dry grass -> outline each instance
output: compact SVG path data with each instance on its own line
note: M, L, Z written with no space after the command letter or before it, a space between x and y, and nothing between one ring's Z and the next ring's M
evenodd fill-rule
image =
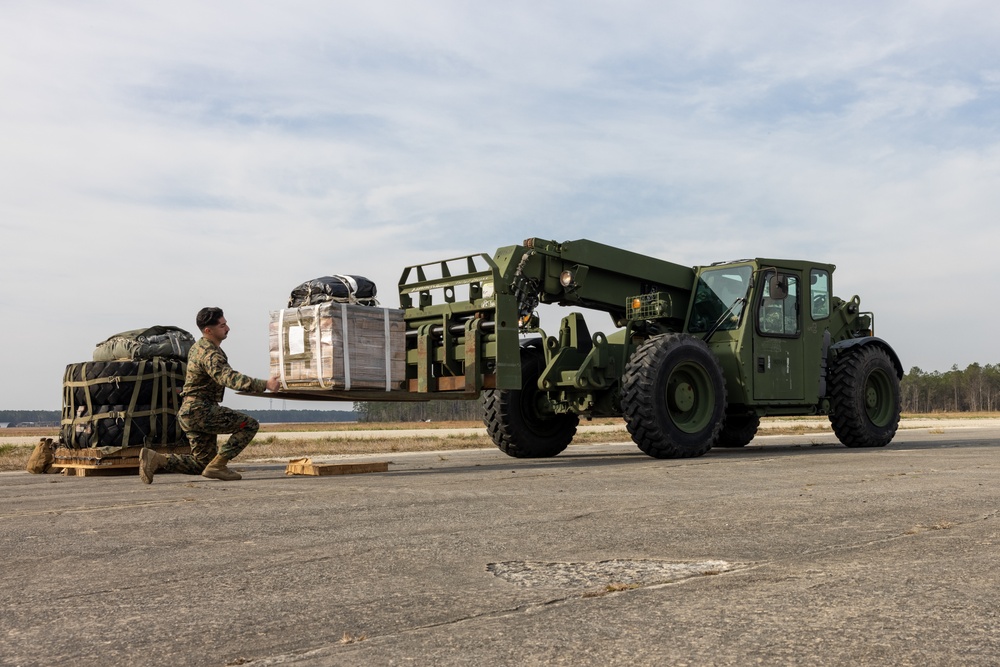
M241 455L242 460L264 460L294 458L303 456L376 454L400 452L418 452L457 449L480 449L492 447L492 443L487 436L440 436L428 435L409 438L341 438L318 439L314 438L292 439L280 439L266 436L262 437L258 436Z
M241 455L239 460L280 460L309 456L378 454L401 452L419 452L468 449L491 449L494 445L483 429L482 435L440 435L436 433L402 438L397 437L381 439L366 437L351 438L347 437L327 438L304 437L300 439L280 439L266 433L259 434ZM24 470L35 445L8 445L0 445L0 471ZM574 439L574 444L591 444L617 440L614 434L581 432ZM473 422L451 423L452 428L482 426ZM40 438L53 436L44 434L41 428L32 432L19 435L36 435ZM285 432L284 428L274 428L270 432ZM410 426L394 424L394 430ZM320 428L319 430L338 430L333 428ZM445 428L440 421L437 428ZM376 430L370 424L368 430ZM623 431L622 438L627 438ZM306 432L312 429L302 429Z
M263 424L261 431L240 458L247 460L270 460L294 458L306 456L372 454L460 449L489 449L495 446L486 434L469 436L429 434L400 438L324 438L280 439L267 434L326 431L342 432L382 430L386 431L427 429L482 428L482 423L477 421L462 422L349 423L345 422L325 423ZM829 432L829 427L798 423L815 417L768 419L782 424L761 429L760 435L803 435ZM607 442L627 441L629 437L621 419L607 418L581 423L587 425L617 424L624 426L620 432L591 433L584 431L577 434L572 444L591 444ZM34 445L0 444L0 471L24 470ZM58 438L58 427L27 427L21 428L0 429L0 435L13 437ZM954 420L969 419L998 418L999 413L935 413L931 414L903 414L904 419L927 418Z
M5 444L0 446L0 471L22 470L26 469L28 460L36 445L15 445Z
M323 431L342 432L380 430L407 430L480 427L483 422L447 421L429 422L403 422L381 423L346 422L275 423L265 423L261 425L260 433L277 432L312 432Z
M404 438L327 438L279 439L272 436L258 436L240 456L246 460L271 460L309 456L375 454L402 452L423 452L447 450L480 449L490 449L496 447L484 431L481 435L439 435L415 436ZM574 437L573 444L593 444L620 440L614 434L581 432ZM623 430L622 438L628 438ZM470 427L475 425L469 424L462 427Z
M45 437L58 438L59 434L59 427L22 427L20 428L6 428L0 429L0 436L11 437L36 437L40 438Z

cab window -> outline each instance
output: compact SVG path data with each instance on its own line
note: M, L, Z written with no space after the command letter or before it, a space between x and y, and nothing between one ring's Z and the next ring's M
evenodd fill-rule
M813 269L810 273L810 293L811 315L813 319L824 319L830 317L830 281L829 272L825 270Z
M688 332L705 332L711 330L719 322L718 330L732 330L737 328L742 314L752 273L751 266L727 266L703 271L697 281Z
M762 287L762 294L759 304L757 321L759 332L766 335L793 336L799 334L797 288L797 276L779 273L779 281L787 285L787 295L776 294L772 298L771 291L771 281L765 276Z

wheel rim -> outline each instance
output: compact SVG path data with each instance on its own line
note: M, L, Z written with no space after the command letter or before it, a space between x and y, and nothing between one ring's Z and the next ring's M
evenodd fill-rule
M707 427L711 422L714 409L714 398L711 379L707 371L700 364L690 362L680 364L674 368L667 379L666 394L666 409L673 423L681 430L688 433L696 433Z
M890 422L894 413L892 403L893 390L890 378L884 371L877 370L868 375L864 389L864 396L866 413L870 421L877 426L887 426Z
M534 382L525 382L522 391L522 399L520 403L520 412L524 423L535 434L542 437L552 437L558 434L562 426L559 419L559 415L543 414L539 405L543 395L537 391Z

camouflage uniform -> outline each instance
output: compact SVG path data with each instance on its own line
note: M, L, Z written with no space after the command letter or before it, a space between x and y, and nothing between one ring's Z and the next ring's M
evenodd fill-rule
M188 456L170 455L160 472L179 472L199 475L217 454L229 459L236 457L251 441L259 428L259 423L252 417L219 405L223 398L225 388L260 393L266 391L267 381L246 376L232 369L224 351L203 336L189 351L185 382L182 393L183 401L178 414L178 422L186 434L192 451ZM217 444L217 434L232 434L220 449Z

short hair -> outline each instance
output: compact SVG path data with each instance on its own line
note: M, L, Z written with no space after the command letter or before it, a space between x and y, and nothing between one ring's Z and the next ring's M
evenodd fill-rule
M216 325L224 315L223 310L217 307L205 307L199 311L196 318L196 322L199 332L203 330L204 328Z

